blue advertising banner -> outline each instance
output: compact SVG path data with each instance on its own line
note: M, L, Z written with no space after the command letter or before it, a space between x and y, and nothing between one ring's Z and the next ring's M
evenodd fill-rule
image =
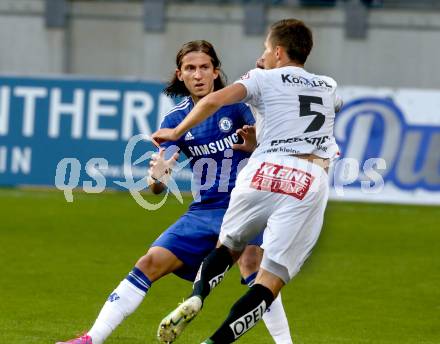
M105 159L108 163L105 173L107 187L118 187L113 181L123 178L124 151L130 138L138 134L151 135L159 126L162 116L174 105L173 101L162 94L163 84L155 82L72 79L52 78L30 78L0 77L0 185L41 185L54 186L55 174L58 163L64 158L73 158L78 160L81 170L78 188L86 181L94 181L86 171L86 166L90 159L97 158ZM145 151L153 149L151 142L141 141L135 148L132 156L140 155ZM133 174L141 176L145 175L147 163L135 168Z
M336 163L331 174L333 181L331 197L335 199L406 203L440 204L440 90L370 88L365 87L342 87L340 93L345 101L341 112L337 114L335 126L335 137L341 150L341 160ZM337 189L343 185L343 192Z

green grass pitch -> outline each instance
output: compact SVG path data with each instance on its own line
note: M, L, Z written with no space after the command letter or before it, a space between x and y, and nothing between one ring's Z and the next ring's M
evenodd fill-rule
M70 338L79 332L89 329L106 298L157 236L185 211L187 204L181 205L172 197L162 209L152 212L141 209L126 193L109 193L98 195L77 193L73 203L67 203L59 191L27 191L16 189L0 189L0 344L42 344ZM300 273L282 292L295 344L390 344L436 344L440 343L440 208L397 205L340 203L330 203L327 209L325 226L317 246ZM107 344L155 344L157 324L191 290L191 284L171 275L154 284L141 307L119 327L109 339ZM233 301L247 289L239 284L239 276L235 268L209 298L202 313L189 327L177 343L199 343L210 335L223 320ZM272 342L263 323L240 339L240 343L267 344ZM154 202L161 199L149 196Z

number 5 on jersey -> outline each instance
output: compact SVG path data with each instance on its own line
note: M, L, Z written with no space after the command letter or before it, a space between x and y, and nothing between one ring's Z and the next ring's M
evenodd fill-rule
M316 104L323 105L322 97L311 96L299 95L300 109L299 117L308 116L316 116L304 132L305 133L317 131L322 127L325 121L325 117L322 113L315 111L311 111L311 104Z

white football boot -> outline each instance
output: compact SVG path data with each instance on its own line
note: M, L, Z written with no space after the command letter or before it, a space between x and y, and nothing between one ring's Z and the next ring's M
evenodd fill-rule
M197 296L192 296L179 305L179 306L163 319L160 324L158 329L157 336L161 343L173 343L176 339L183 331L186 326L200 311L202 307L202 303L201 299Z

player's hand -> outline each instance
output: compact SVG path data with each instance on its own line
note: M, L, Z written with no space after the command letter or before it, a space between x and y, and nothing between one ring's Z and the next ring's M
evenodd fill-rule
M335 113L341 112L340 111L341 109L344 103L343 104L343 100L341 96L337 95L336 94L335 101Z
M241 129L237 129L236 133L242 137L244 142L240 144L235 144L233 145L233 149L240 150L251 153L254 151L257 145L256 134L256 130L255 126L244 125Z
M159 181L166 185L171 175L172 169L175 165L179 157L179 152L174 153L172 157L168 160L165 160L165 148L160 148L159 152L153 154L150 163L150 167L148 171L150 177L155 181Z
M175 134L175 129L169 128L162 128L152 134L152 138L153 142L154 143L158 146L162 143L170 141L176 141L180 138Z

